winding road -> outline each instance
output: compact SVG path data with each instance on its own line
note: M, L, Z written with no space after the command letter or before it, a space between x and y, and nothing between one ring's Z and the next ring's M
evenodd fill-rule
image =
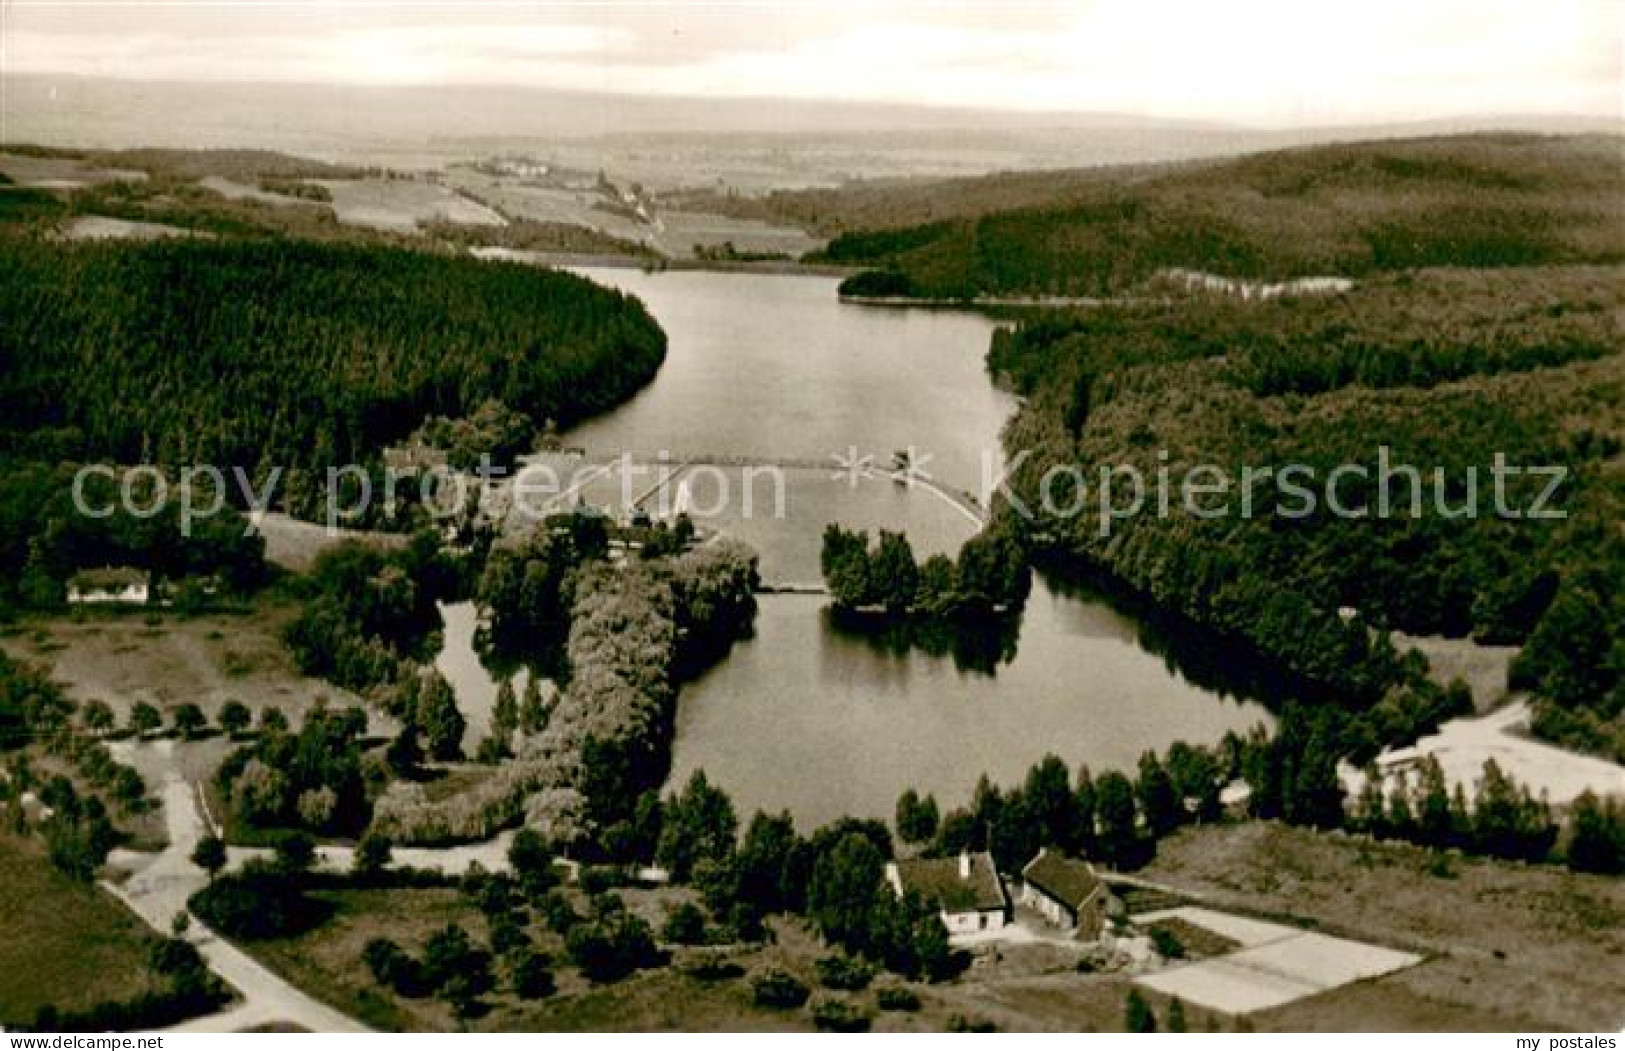
M352 1033L368 1031L364 1025L305 994L192 917L187 937L198 949L212 971L237 990L242 999L221 1012L188 1021L174 1028L178 1032L237 1032L270 1026L295 1027L314 1032ZM169 840L168 848L157 854L117 851L110 861L132 873L123 883L107 882L103 885L157 932L168 935L175 914L185 911L188 898L207 883L206 877L189 859L205 828L193 787L176 774L165 782L161 794Z

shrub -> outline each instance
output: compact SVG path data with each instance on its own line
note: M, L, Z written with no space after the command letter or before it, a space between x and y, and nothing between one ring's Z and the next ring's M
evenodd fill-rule
M640 968L654 965L660 959L652 934L646 922L622 909L600 916L590 922L573 926L566 938L566 948L571 958L586 977L595 982L608 982L617 980Z
M492 952L500 956L507 956L517 951L530 948L530 939L524 928L508 915L490 921L490 937Z
M817 960L816 966L821 984L827 988L846 991L857 991L866 988L874 975L873 967L855 958L842 954L837 954Z
M550 968L550 957L527 947L515 951L509 958L510 984L515 994L524 999L541 999L553 994L556 987L554 976Z
M1181 959L1185 957L1186 951L1184 945L1173 932L1161 927L1153 927L1150 931L1150 937L1155 951L1165 959Z
M744 975L744 970L739 964L719 953L705 953L690 961L681 968L685 975L703 982L714 982L738 979Z
M1132 1033L1153 1033L1157 1031L1157 1023L1155 1015L1150 1005L1137 989L1129 991L1125 1003L1125 1031Z
M887 1011L912 1012L920 1009L921 1001L917 994L906 986L886 986L877 990L876 998L879 1009Z
M362 959L377 983L385 985L391 984L401 961L405 955L397 943L387 938L380 937L369 940L363 949Z
M836 999L821 999L812 1006L813 1021L820 1031L846 1033L867 1032L871 1025L871 1017L856 1005L848 1001Z
M997 1032L997 1027L995 1023L984 1019L974 1018L960 1014L955 1014L948 1020L947 1031L954 1033L990 1033Z
M798 1008L807 1001L810 994L808 987L789 973L775 968L768 971L757 977L752 984L752 999L755 1006L777 1010L792 1010Z
M315 927L325 919L329 910L324 904L305 895L285 874L262 864L252 864L241 872L220 877L191 897L188 902L189 908L210 926L226 936L252 940L292 936Z
M560 891L555 890L548 893L537 905L538 910L549 929L558 934L565 935L581 920L575 911L568 897Z
M353 869L356 876L367 877L376 876L388 867L392 860L392 844L389 837L370 832L362 836L357 844L353 859Z
M456 982L469 997L476 997L491 988L490 954L475 946L466 930L455 924L451 924L430 936L425 946L423 961L424 976L430 987L444 993ZM456 1000L457 996L448 994L448 998Z
M704 944L706 940L706 917L704 912L692 902L683 902L669 916L662 932L663 940L684 945L697 945Z

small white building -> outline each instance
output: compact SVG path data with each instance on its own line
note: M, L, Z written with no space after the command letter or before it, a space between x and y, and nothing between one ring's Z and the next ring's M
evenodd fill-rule
M911 891L938 908L943 922L950 936L975 934L1004 928L1010 920L1010 902L991 855L985 852L962 853L956 857L910 859L887 863L886 879L899 898Z
M70 604L148 604L151 592L150 577L146 571L130 567L109 567L78 572L68 581L67 600Z

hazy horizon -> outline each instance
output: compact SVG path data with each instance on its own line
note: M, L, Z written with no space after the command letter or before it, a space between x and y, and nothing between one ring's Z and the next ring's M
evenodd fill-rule
M1253 0L1219 6L1162 0L1146 3L923 4L897 0L811 5L783 3L471 3L452 5L194 0L86 0L66 5L14 0L0 8L0 81L43 76L105 78L145 84L305 87L364 92L371 88L540 91L630 100L708 102L785 110L807 105L900 110L931 124L941 115L1003 117L1022 126L1096 116L1270 131L1443 120L1560 117L1620 119L1625 6L1577 0L1534 6L1501 0L1369 3L1353 9Z

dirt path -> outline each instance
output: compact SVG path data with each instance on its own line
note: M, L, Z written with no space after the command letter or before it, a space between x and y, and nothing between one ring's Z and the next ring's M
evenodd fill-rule
M291 1025L314 1032L365 1032L365 1026L303 993L216 934L193 915L188 935L212 970L241 994L242 1002L222 1012L186 1022L177 1031L204 1032L232 1032L274 1024ZM104 885L154 930L168 934L175 914L185 910L188 898L207 883L205 875L188 860L204 829L193 787L176 773L167 778L161 793L170 846L160 853L143 855L124 851L114 858L129 867L133 873L122 885L110 882Z

